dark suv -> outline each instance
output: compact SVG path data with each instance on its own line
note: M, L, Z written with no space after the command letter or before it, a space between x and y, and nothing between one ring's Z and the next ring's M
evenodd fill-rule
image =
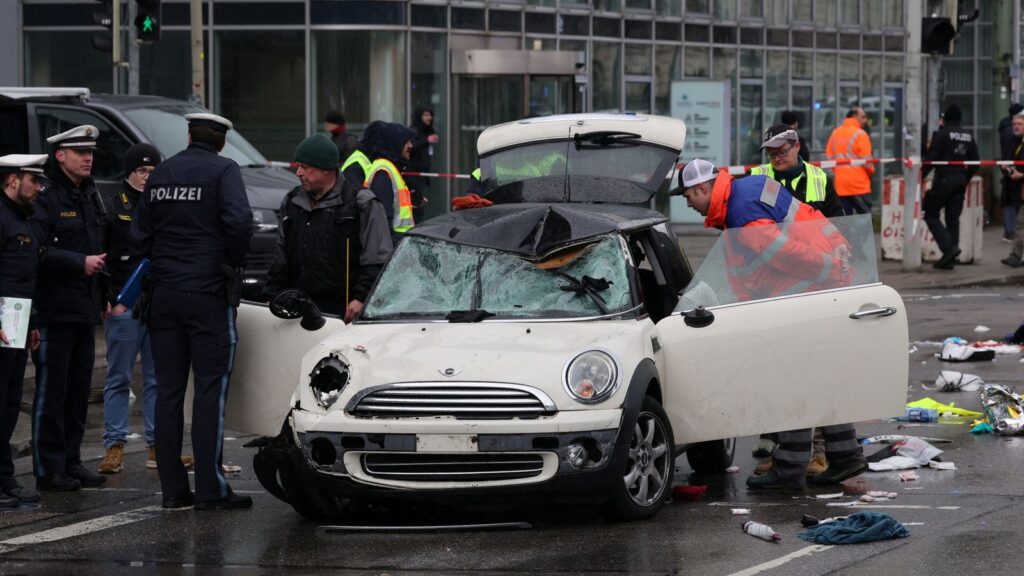
M200 107L183 101L151 96L128 96L91 94L83 88L0 88L0 155L15 153L47 153L46 138L82 124L95 125L100 132L93 168L93 175L102 194L107 195L119 189L126 172L123 162L124 152L135 143L149 142L159 149L165 159L187 147L187 131L184 114L207 111ZM237 131L228 131L225 147L221 154L237 162L240 167L254 216L254 233L250 252L245 263L244 291L247 298L257 299L273 257L278 224L277 211L286 192L298 184L297 178L286 169L272 165Z

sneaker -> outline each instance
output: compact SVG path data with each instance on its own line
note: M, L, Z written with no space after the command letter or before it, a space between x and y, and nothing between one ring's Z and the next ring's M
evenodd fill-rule
M753 470L753 474L759 476L768 473L772 469L773 465L773 461L771 457L767 457L759 460L757 464Z
M1002 259L1001 263L1012 268L1020 268L1022 265L1021 261L1013 256L1009 256L1009 257Z
M765 458L770 456L776 447L776 443L772 440L768 438L760 438L751 455L755 458Z
M829 465L824 454L815 454L806 469L806 476L813 476L823 473L827 469Z
M859 458L847 464L833 463L823 473L808 477L808 483L816 485L829 485L838 484L846 480L854 477L862 473L868 469L868 464L864 458Z
M226 497L221 499L210 501L196 501L194 504L194 510L228 510L249 508L253 505L252 497L236 494L232 492Z
M1001 237L1001 241L1005 243L1012 244L1014 243L1014 238L1013 236L1009 236L1003 235L1005 236Z
M806 488L801 482L802 478L798 479L794 478L785 478L778 476L773 470L765 474L758 476L751 476L747 478L746 484L750 489L767 490L802 491Z
M20 501L16 498L12 496L9 496L3 493L0 493L0 509L7 508L14 508L20 505Z
M37 491L30 488L22 486L18 484L13 485L3 489L3 493L19 500L19 502L26 503L40 502L41 498Z
M115 474L123 470L125 457L124 452L124 443L116 443L107 449L105 456L98 468L99 474Z
M157 469L156 451L155 447L149 447L147 456L146 467L150 469ZM194 458L191 456L182 456L181 459L183 466L187 469L191 469L194 465Z
M36 484L38 490L61 492L78 491L82 486L80 481L67 475L61 474L55 474L51 476L37 477Z
M67 475L79 481L82 487L98 487L103 485L106 481L106 477L88 470L85 466L80 463L67 468Z

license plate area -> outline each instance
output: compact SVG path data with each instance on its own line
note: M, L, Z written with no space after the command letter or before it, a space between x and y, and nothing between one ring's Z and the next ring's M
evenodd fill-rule
M466 434L417 434L416 439L416 452L478 452L478 439L476 435Z

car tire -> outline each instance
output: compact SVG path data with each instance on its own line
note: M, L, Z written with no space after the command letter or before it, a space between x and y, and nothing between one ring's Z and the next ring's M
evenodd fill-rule
M694 472L701 474L711 474L724 472L727 468L731 466L734 458L736 443L735 438L697 443L686 450L687 461Z
M646 519L656 514L670 494L674 470L674 439L667 415L658 401L648 395L644 400L632 430L628 432L630 437L622 476L616 478L607 503L607 512L614 520L627 521Z

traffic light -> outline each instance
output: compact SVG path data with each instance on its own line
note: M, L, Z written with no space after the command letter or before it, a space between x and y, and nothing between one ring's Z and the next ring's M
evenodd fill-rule
M929 54L942 54L947 55L952 52L952 42L957 32L951 18L945 17L925 17L922 21L922 29L921 52Z
M104 5L103 11L95 12L92 15L94 23L107 29L101 34L92 35L92 46L97 50L109 53L113 51L113 37L112 33L113 19L111 0L95 0Z
M137 40L141 42L157 42L160 38L161 6L161 0L135 0L137 5L137 15L134 21Z

